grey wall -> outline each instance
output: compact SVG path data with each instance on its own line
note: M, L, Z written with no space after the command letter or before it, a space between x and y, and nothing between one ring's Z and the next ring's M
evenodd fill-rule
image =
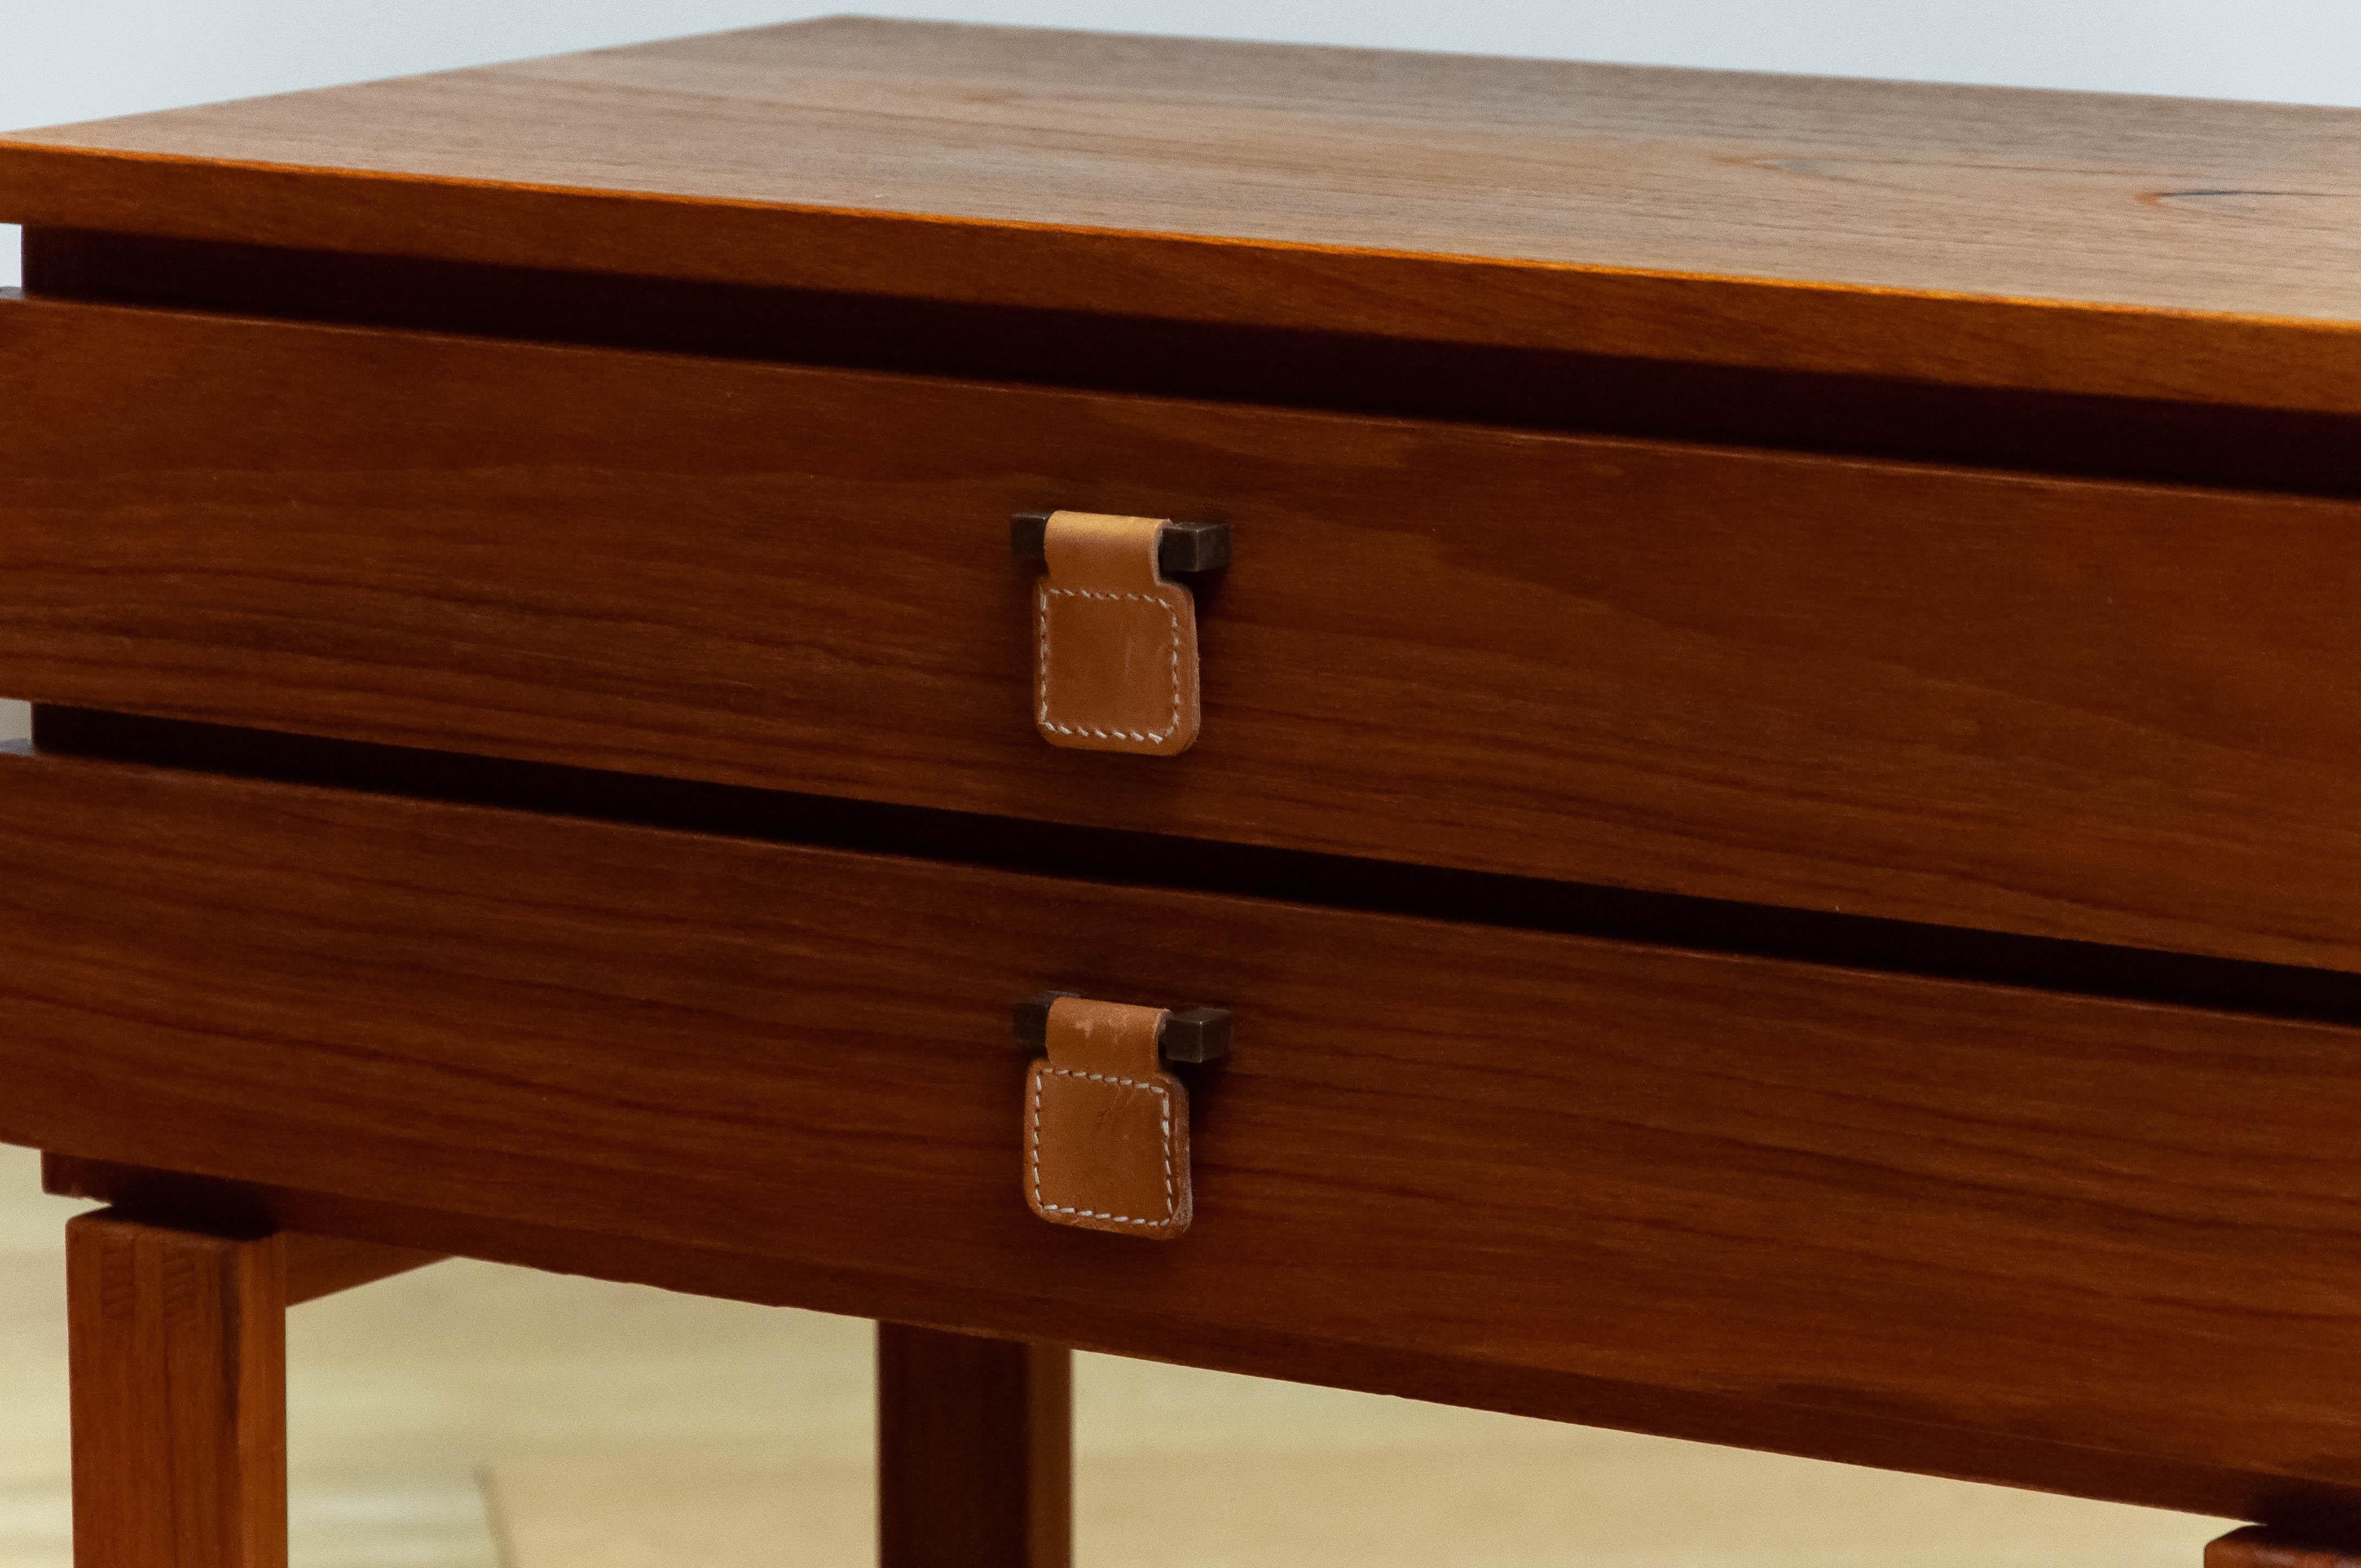
M857 3L849 7L881 15L1668 64L2361 105L2361 0L939 0L918 5ZM18 0L0 20L0 128L46 125L826 14L773 0L409 0L396 6L349 0L113 0L71 5ZM18 281L16 232L0 225L0 287ZM22 732L22 705L0 704L0 740Z

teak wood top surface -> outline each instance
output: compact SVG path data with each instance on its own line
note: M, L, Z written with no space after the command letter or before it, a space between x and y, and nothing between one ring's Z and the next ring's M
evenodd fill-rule
M359 252L1815 370L2285 408L2361 410L2361 111L1137 38L843 17L17 134L0 141L0 221Z

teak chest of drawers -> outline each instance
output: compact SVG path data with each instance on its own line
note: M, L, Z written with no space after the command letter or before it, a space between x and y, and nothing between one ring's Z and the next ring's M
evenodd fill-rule
M35 743L0 762L0 1138L48 1150L50 1185L114 1204L71 1231L78 1539L82 1568L275 1568L283 1557L283 1307L451 1253L880 1319L884 1562L1053 1567L1066 1560L1064 1347L1088 1348L2260 1520L2213 1550L2221 1568L2361 1549L2361 293L2353 273L2361 116L2349 113L833 20L20 135L0 141L0 220L26 225L27 290L0 307L0 691L36 702Z

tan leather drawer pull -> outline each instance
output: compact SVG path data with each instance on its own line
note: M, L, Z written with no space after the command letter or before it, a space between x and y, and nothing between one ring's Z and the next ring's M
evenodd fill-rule
M1026 554L1038 524L1040 554L1049 567L1035 594L1035 713L1038 732L1054 746L1171 756L1193 745L1200 727L1198 651L1193 595L1165 576L1169 566L1202 570L1218 538L1220 557L1226 560L1227 532L1217 525L1181 525L1158 519L1060 511L1016 518L1014 543Z
M1213 1009L1170 1010L1054 994L1017 1009L1020 1039L1037 1024L1048 1055L1031 1065L1024 1086L1023 1180L1027 1204L1051 1223L1153 1239L1176 1239L1190 1227L1193 1210L1187 1090L1164 1066L1164 1036L1198 1059L1227 1049L1227 1014Z

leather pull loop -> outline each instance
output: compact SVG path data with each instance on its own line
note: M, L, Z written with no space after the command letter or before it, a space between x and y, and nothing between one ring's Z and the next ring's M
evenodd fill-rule
M1188 1230L1192 1215L1186 1088L1160 1064L1158 1041L1167 1010L1060 996L1049 1004L1046 1029L1047 1057L1030 1064L1025 1089L1024 1184L1028 1204L1039 1217L1053 1223L1151 1239L1175 1239Z
M1200 725L1198 652L1193 595L1164 578L1158 554L1165 520L1060 511L1049 515L1042 547L1049 571L1036 588L1036 711L1038 729L1051 744L1070 748L1156 755L1177 755L1194 743Z

